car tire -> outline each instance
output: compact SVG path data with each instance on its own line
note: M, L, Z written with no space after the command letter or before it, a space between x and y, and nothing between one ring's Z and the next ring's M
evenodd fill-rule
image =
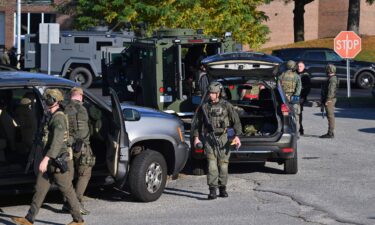
M295 152L294 157L290 159L286 159L284 163L284 173L287 174L297 174L298 170L298 161L297 150L295 147Z
M74 68L72 72L70 73L69 78L71 80L81 84L81 86L87 88L91 86L93 78L92 74L90 70L84 67L76 67L78 68Z
M131 165L130 171L129 178L130 191L136 200L143 202L149 202L157 200L161 195L164 190L166 184L167 174L167 165L163 155L158 152L149 149L142 152L135 157Z
M366 89L372 88L375 82L375 78L373 73L366 71L364 71L359 74L357 78L356 83L359 88Z
M191 161L192 171L193 175L202 176L200 175L205 175L206 173L206 169L207 165L206 160L198 159L196 159L192 158Z

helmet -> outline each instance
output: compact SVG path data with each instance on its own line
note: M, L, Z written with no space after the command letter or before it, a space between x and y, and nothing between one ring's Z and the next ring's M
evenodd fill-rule
M221 91L222 87L221 83L214 81L216 82L211 82L208 88L208 91L212 93L217 93Z
M327 74L331 74L334 73L332 74L336 73L336 68L333 64L329 64L326 66L326 70Z
M296 62L292 60L289 60L286 65L287 67L287 69L292 70L294 70L296 67Z
M60 90L56 89L47 89L45 93L44 94L45 99L47 106L52 106L55 102L59 102L64 100L64 98Z
M72 88L70 92L71 94L76 93L74 92L81 94L79 95L83 95L83 89L79 87L75 87L73 88Z

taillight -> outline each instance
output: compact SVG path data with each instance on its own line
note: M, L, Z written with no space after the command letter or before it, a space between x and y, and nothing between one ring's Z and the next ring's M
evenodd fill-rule
M281 107L281 109L283 116L288 116L289 114L289 108L286 104L282 104Z
M201 154L205 151L202 149L195 149L195 153L197 153Z
M284 153L291 153L295 150L292 148L283 148L282 151Z
M229 89L232 90L236 87L233 85L229 85Z
M165 92L165 88L164 87L160 87L159 90L160 93L164 93Z

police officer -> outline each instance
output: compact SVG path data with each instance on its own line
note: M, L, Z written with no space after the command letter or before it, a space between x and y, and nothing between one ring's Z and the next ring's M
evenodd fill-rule
M52 115L48 123L48 131L44 140L47 140L44 149L44 157L39 166L39 171L36 182L35 191L29 211L25 217L16 217L11 219L17 224L22 225L28 225L33 224L47 193L52 183L55 182L60 190L71 206L71 214L74 220L68 225L82 225L84 222L79 210L79 203L72 184L69 171L63 172L62 169L57 166L56 159L67 153L68 127L68 122L65 114L60 110L60 103L63 99L63 96L58 89L48 89L45 93L45 101L49 111ZM71 160L69 156L66 160Z
M208 199L217 199L217 187L219 187L219 197L228 197L228 193L226 192L226 188L228 177L228 166L230 154L230 145L235 145L238 149L241 145L239 137L242 131L241 124L237 113L230 103L220 98L220 93L223 91L220 82L211 82L208 88L209 94L209 101L203 104L197 115L197 126L193 129L194 141L194 146L201 144L200 135L200 131L202 131L205 142L204 143L204 147L208 162L208 166L207 183L209 187L209 192ZM234 131L233 137L228 137L228 130L230 129ZM212 125L213 134L209 129Z
M302 89L300 95L300 109L299 124L300 128L299 129L300 135L304 135L304 130L302 122L303 120L303 107L306 102L307 102L307 96L309 95L311 88L311 83L310 74L305 70L305 66L304 62L300 61L299 61L297 65L297 73L300 77L302 85Z
M95 157L90 146L90 141L89 118L88 113L86 109L83 105L83 92L82 88L75 87L70 91L71 97L69 103L65 106L65 110L64 110L68 117L69 127L69 136L68 145L72 147L73 150L74 166L75 169L72 169L71 178L74 179L74 172L77 176L75 187L76 194L78 199L80 203L80 207L81 214L86 215L90 213L89 211L85 209L83 205L83 201L84 193L87 187L89 181L91 177L92 169L95 163ZM69 207L66 203L63 206L63 211L68 211ZM70 166L73 167L72 163Z
M336 76L336 67L332 64L328 64L326 67L326 71L328 78L328 79L324 84L322 87L321 96L321 103L324 107L327 114L328 124L328 132L320 137L321 138L334 138L335 121L334 110L335 112L336 94L339 85L339 81Z
M292 104L297 119L296 123L297 129L297 133L299 130L299 122L300 111L299 98L301 90L301 80L300 78L295 71L296 69L296 64L294 61L290 60L287 63L287 71L286 71L279 76L280 83L289 103Z

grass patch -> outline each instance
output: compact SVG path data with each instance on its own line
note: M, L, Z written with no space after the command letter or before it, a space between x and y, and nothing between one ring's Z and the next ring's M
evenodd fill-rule
M338 97L337 100L336 107L375 107L375 98L373 97L352 97L348 99L347 97Z
M301 42L294 43L290 44L277 46L269 48L260 49L259 51L264 53L271 54L272 50L284 48L289 48L316 47L320 47L329 48L333 49L334 42L334 38L323 38L325 39L320 39ZM375 36L363 36L361 37L362 41L362 51L356 56L355 60L374 62L375 62Z

